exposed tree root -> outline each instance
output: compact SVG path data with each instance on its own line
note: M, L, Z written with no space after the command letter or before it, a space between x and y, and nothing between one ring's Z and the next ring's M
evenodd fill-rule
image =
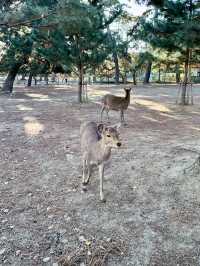
M125 245L123 241L121 240L114 240L110 239L107 241L101 241L93 243L91 242L87 243L72 254L66 255L61 257L59 261L59 265L66 266L76 266L80 265L91 266L105 266L109 257L112 256L124 256L127 250Z
M198 155L198 156L194 162L188 167L183 170L184 174L189 173L187 172L191 172L195 174L200 174L200 155Z
M198 155L194 162L189 166L183 169L183 172L184 174L189 173L196 174L200 174L200 151L193 149L182 147L178 147L175 149L184 151L188 152L190 152L194 153Z

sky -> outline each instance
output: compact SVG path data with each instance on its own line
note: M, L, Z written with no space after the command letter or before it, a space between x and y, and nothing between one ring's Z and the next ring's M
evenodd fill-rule
M120 0L121 5L122 4L126 4L127 5L126 9L128 13L133 15L134 16L138 16L142 15L147 8L148 7L144 5L140 5L136 3L136 0ZM111 26L110 28L114 31L117 31L123 38L123 35L126 39L127 28L127 24L126 26L122 25L117 22L117 23L114 22ZM131 22L130 26L132 24Z
M126 4L127 4L127 11L128 11L135 16L141 15L146 9L146 6L144 5L138 5L135 0L122 0L119 2Z

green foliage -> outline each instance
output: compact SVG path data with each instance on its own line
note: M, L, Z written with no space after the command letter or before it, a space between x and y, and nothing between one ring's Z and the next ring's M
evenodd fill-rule
M1 59L0 70L3 71L7 71L12 68L12 66L16 64L16 63L20 63L22 64L26 63L30 54L31 54L33 42L32 37L32 32L30 32L25 28L21 28L21 30L19 31L9 30L8 32L1 34L0 39L1 42L6 44L6 49Z
M174 1L170 0L165 0L161 8L155 8L152 12L147 14L147 16L142 19L140 24L137 29L137 32L134 33L134 37L142 40L150 44L154 47L158 47L166 50L170 52L177 51L184 54L187 48L195 49L200 43L200 34L199 36L200 26L199 22L200 16L200 11L198 7L198 0L186 0L182 1L178 0Z
M18 8L14 9L10 7L8 11L2 13L1 17L6 26L10 25L9 32L2 24L1 35L1 41L4 43L9 43L9 48L4 55L3 59L7 61L5 68L9 65L9 62L24 56L24 50L29 49L27 37L32 40L32 57L36 58L35 62L40 62L46 60L52 65L58 64L65 65L69 69L75 66L79 63L81 53L81 61L87 69L90 65L99 64L106 58L108 50L107 43L107 35L104 29L118 17L122 11L122 7L117 0L109 1L91 1L69 0L27 0L18 2ZM21 33L24 28L29 30L29 36ZM27 29L24 25L28 25Z

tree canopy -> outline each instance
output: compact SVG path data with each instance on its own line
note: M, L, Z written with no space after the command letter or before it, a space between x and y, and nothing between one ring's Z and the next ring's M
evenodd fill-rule
M141 0L135 1L147 5L147 10L140 16L136 17L128 13L123 4L120 0L26 0L10 0L0 2L0 44L3 48L0 57L0 71L8 74L3 87L4 91L12 92L14 79L21 70L28 72L32 75L45 74L59 71L63 73L72 73L79 79L78 100L82 102L82 85L84 81L84 75L88 73L113 76L117 84L121 80L127 83L127 75L132 75L135 84L137 73L142 70L145 84L149 82L152 69L156 67L160 73L164 65L165 70L173 68L177 75L177 82L180 78L180 70L184 63L184 83L187 84L189 77L189 69L190 63L199 63L200 51L199 47L200 43L200 5L198 0ZM185 103L186 85L182 92L182 102ZM115 31L113 25L120 24L121 30ZM144 49L139 48L139 42L145 43ZM158 56L158 50L160 54L165 53L162 57ZM133 25L131 30L129 25Z
M185 64L185 72L184 81L185 85L182 91L182 103L185 104L186 89L186 85L188 81L189 64L192 59L199 51L198 47L200 46L200 34L199 36L200 26L199 22L200 20L200 15L199 0L179 0L175 1L171 0L165 0L161 5L157 5L148 12L145 16L140 18L140 23L138 23L136 29L132 33L134 38L142 40L150 45L155 48L159 48L171 53L175 52L179 54L179 61L182 60Z

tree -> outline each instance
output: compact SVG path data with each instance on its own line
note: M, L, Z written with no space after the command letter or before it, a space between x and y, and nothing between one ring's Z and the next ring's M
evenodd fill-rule
M137 30L133 34L135 37L149 43L154 47L158 47L171 52L179 52L180 56L184 61L184 78L183 83L181 100L181 104L187 104L186 99L186 92L188 80L189 66L190 62L191 54L195 53L195 48L199 47L200 41L200 34L199 36L200 26L199 21L200 17L199 2L198 0L185 0L181 1L165 0L162 5L155 8L143 18L140 19L140 22L137 26Z
M24 65L28 65L34 43L37 39L38 29L36 29L42 25L42 21L45 16L42 16L44 9L40 4L41 4L39 0L35 1L30 0L24 1L16 1L12 0L1 2L1 9L0 16L2 23L0 23L0 41L3 45L5 47L5 51L0 59L0 71L4 72L8 72L7 77L3 85L3 91L12 93L13 89L13 85L15 78L17 74ZM50 1L47 0L43 2L54 2ZM29 83L30 85L31 77L30 75Z
M8 48L3 55L1 59L1 63L0 68L1 71L8 71L8 75L3 85L3 91L12 93L14 80L21 66L28 62L28 58L31 53L33 41L32 40L31 33L25 29L21 29L21 31L19 32L11 30L2 35L1 41L5 42L8 46Z
M87 69L92 67L94 68L101 64L105 60L108 55L107 45L108 41L108 35L105 30L114 20L114 19L120 15L122 11L121 6L118 1L90 1L90 3L85 3L77 0L72 2L70 6L68 3L68 9L65 8L65 1L61 2L61 5L58 12L59 16L63 18L60 24L62 28L62 33L65 38L68 45L69 45L67 50L68 52L68 58L72 64L73 70L77 75L79 80L78 99L79 102L82 102L82 87L84 78L84 74ZM110 16L106 16L105 9L110 10ZM71 16L67 15L70 8L70 15Z
M33 65L28 59L33 57L48 62L50 69L55 65L60 65L68 71L74 71L79 76L79 102L82 102L82 88L84 72L89 68L96 67L104 61L108 55L108 35L105 29L122 13L122 6L118 0L106 1L101 1L97 0L93 1L69 0L28 0L15 2L20 5L14 12L12 8L8 11L5 9L4 15L0 14L3 22L0 25L1 32L9 27L9 32L15 32L15 36L22 37L19 41L19 46L12 44L10 39L9 34L4 34L2 41L10 44L2 60L8 63L1 69L5 71L10 70L8 80L12 79L12 83L17 73L22 65L26 64L30 74L29 85L31 80ZM27 44L27 36L21 34L22 29L27 30L32 40L31 45ZM12 84L6 81L6 88L12 91ZM18 54L17 58L14 57L14 50L18 50Z
M154 59L152 54L148 52L143 52L145 53L140 53L140 60L143 61L144 65L145 63L145 74L143 83L146 84L148 84L150 79L152 67L153 59Z

